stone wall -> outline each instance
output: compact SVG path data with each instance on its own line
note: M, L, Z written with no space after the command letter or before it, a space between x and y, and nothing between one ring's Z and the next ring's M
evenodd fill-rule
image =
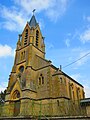
M67 116L86 116L87 114L84 106L84 108L83 108L78 101L71 101L64 98L59 98L55 99L54 98L50 99L36 100L25 99L21 99L23 100L19 101L20 108L14 104L16 104L16 102L13 103L13 102L6 105L6 103L3 107L2 105L1 111L1 113L2 111L1 116L9 117L7 116L28 116L37 117L35 116L47 117L51 116L53 117L58 116L56 117ZM89 111L88 113L88 117L90 115Z

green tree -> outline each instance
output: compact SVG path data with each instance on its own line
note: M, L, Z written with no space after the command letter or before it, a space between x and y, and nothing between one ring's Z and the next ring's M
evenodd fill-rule
M3 93L1 90L0 97L0 104L4 102L5 100L6 91L5 89Z

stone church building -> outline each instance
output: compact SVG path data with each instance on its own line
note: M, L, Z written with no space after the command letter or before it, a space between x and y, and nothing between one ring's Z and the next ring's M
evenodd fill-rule
M71 113L69 108L74 104L76 110L78 102L76 104L75 101L79 101L80 99L84 99L84 90L83 86L61 70L53 65L52 65L51 61L46 59L45 56L45 47L44 38L40 29L40 27L36 20L35 15L33 15L30 20L26 25L22 33L23 34L19 34L19 37L17 42L16 53L13 67L9 77L9 79L6 96L5 101L6 108L4 109L4 113L8 115L15 116L33 115L37 116L41 114L43 117L44 115L51 116L58 116L62 114L64 114ZM69 105L65 103L72 103L72 105L68 106ZM73 102L68 102L71 101Z

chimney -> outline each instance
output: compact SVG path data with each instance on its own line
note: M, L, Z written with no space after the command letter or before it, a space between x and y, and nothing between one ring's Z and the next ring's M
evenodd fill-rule
M60 70L62 70L62 65L60 65Z

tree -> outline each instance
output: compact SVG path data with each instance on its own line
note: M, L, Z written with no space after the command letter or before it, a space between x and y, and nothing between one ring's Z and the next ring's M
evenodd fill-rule
M4 103L5 99L6 92L6 88L3 93L1 90L0 97L0 104Z

